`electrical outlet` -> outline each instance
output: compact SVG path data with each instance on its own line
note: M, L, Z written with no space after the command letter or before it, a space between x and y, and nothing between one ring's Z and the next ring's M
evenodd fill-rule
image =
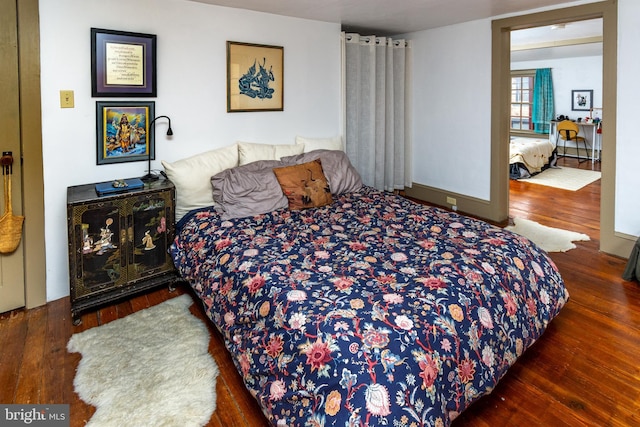
M457 200L455 198L447 196L446 200L447 204L456 205L457 205Z
M61 90L60 93L60 107L63 108L74 108L74 92L71 90Z

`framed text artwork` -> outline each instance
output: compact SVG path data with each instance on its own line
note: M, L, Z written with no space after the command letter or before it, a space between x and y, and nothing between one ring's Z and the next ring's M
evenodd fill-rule
M97 135L97 165L154 159L155 155L154 133L149 134L149 124L155 116L155 103L151 101L136 102L132 101L113 102L107 101L96 101Z
M227 112L272 111L283 111L283 47L227 41Z
M572 111L590 111L593 106L593 90L572 90Z
M92 97L157 97L156 80L156 35L91 28L91 55Z

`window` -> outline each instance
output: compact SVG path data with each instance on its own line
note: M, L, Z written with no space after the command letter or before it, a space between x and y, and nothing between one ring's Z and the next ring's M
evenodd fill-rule
M511 72L511 102L510 115L511 131L528 131L533 132L534 128L532 120L532 112L533 94L535 70L519 70Z

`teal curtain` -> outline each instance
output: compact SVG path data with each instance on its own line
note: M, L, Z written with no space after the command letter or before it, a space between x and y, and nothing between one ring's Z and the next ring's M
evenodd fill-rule
M534 81L533 102L532 121L534 125L534 131L537 133L544 133L548 134L550 129L550 122L554 116L554 109L553 86L552 77L550 68L538 69L537 68Z

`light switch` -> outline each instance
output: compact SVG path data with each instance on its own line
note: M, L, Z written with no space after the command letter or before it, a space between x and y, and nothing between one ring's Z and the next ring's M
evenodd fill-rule
M71 90L61 90L60 93L60 104L61 108L74 108L74 92Z

